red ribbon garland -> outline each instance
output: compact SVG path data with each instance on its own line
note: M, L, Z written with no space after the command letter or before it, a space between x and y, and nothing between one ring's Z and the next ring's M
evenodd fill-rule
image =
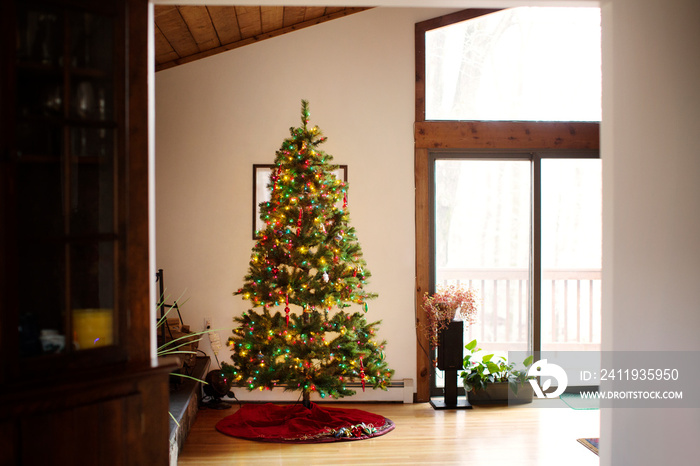
M300 236L302 224L303 210L303 208L300 208L299 217L297 224L298 229L297 230L297 236Z
M363 393L365 390L365 375L362 356L360 356L360 369L361 367L360 375L362 386Z
M288 306L289 302L288 294L285 299L286 304L285 311L286 316L285 314L286 327L288 328L289 324L289 316L290 310Z
M278 167L278 170L274 173L272 177L273 181L272 194L276 190L278 178L279 178L279 173L280 167Z

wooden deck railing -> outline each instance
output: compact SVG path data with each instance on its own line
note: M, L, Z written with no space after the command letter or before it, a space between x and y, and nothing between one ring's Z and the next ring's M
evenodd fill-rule
M515 268L465 269L461 268L439 268L437 272L437 284L464 284L477 290L481 299L476 323L465 331L465 343L476 338L480 347L490 351L527 350L529 295L529 273L527 269ZM541 293L541 337L543 350L600 350L601 269L552 269L543 271Z

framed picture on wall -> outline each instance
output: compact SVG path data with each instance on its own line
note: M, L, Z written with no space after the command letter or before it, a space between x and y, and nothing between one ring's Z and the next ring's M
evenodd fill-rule
M274 164L253 164L253 209L252 236L255 240L255 233L265 227L264 223L260 218L260 204L271 200L271 193L268 185L270 181L270 177L275 166ZM338 165L338 169L334 170L333 172L337 178L342 180L347 183L347 177L348 165Z

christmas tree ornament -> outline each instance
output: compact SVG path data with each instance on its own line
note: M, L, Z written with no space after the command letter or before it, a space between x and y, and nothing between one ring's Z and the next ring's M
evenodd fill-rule
M360 375L363 393L365 390L365 375L363 363L363 358L361 355L360 360L360 370L361 368Z

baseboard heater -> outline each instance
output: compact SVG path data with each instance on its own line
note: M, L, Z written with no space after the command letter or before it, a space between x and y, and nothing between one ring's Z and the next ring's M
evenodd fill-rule
M413 403L414 386L414 382L412 378L406 378L404 379L392 380L388 386L386 391L378 389L375 390L368 386L363 393L361 382L350 382L346 384L347 388L354 390L357 394L335 400L327 396L323 401L354 402L390 402ZM276 388L272 390L258 391L260 390L249 391L245 389L237 388L234 385L233 390L236 397L239 401L254 402L293 402L300 398L300 392L296 391L290 392L285 392L283 387ZM318 395L314 393L311 399L312 401L322 401ZM230 401L231 399L225 398Z
M393 380L389 383L387 389L403 388L407 386L407 380L412 388L413 383L413 379L402 379L400 380ZM354 389L362 387L362 382L346 382L346 387Z

